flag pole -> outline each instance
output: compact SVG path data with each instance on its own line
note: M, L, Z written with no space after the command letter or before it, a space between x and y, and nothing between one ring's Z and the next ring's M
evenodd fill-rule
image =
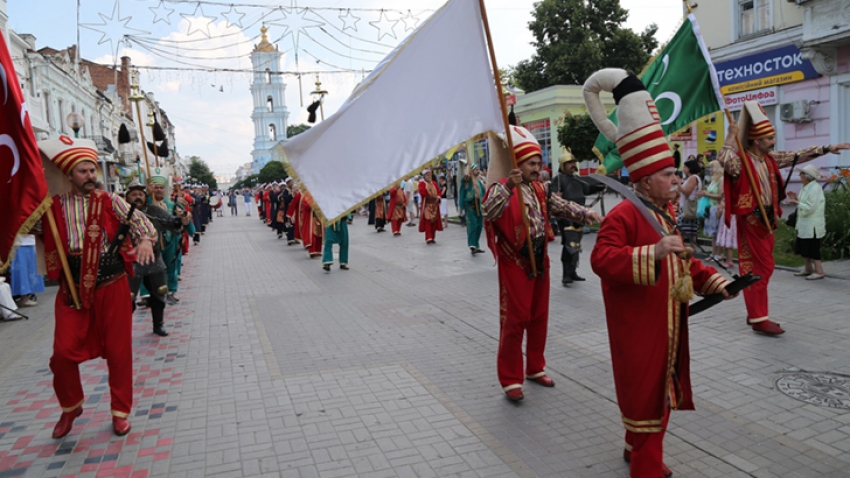
M67 258L65 254L64 245L60 238L56 222L52 208L48 208L45 214L48 220L49 228L50 228L59 258L70 293L74 304L74 308L81 309L81 304L72 275L70 271L70 267Z
M493 44L484 0L479 0L480 9L488 46L488 48L495 79L495 85L499 99L506 139L507 139L509 154L511 161L512 169L518 169L517 161L508 119L508 114L506 102L501 87L501 76L498 68ZM532 275L537 276L537 265L533 250L530 226L524 199L520 185L518 185L519 192L518 197L521 210L521 215L524 229L527 233L527 244L532 271Z

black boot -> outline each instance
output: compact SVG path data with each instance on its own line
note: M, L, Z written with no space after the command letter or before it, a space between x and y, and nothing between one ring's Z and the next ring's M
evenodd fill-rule
M153 322L153 333L162 337L168 336L168 334L163 327L165 303L160 300L159 298L152 295L149 299L149 305L150 305Z
M572 256L570 278L574 281L585 281L586 279L578 275L576 271L578 266L579 258L579 252L575 252Z
M574 282L573 275L575 274L575 270L573 266L572 255L567 252L566 250L562 250L561 259L563 271L562 280L562 285L566 286Z

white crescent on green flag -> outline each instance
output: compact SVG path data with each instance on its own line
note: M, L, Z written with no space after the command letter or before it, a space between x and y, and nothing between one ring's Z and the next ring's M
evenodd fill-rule
M487 47L479 2L475 0L449 0L376 66L335 114L289 141L278 144L273 150L313 199L319 215L332 222L431 161L441 160L449 149L481 133L504 131L501 109Z
M711 61L710 55L701 35L698 23L694 15L690 13L669 43L661 51L640 77L648 92L655 101L661 121L662 129L666 135L672 134L700 118L720 110L723 104L723 97L720 91L716 71ZM623 167L623 163L615 144L600 133L594 146L594 151L608 172L613 172ZM616 109L610 113L609 119L617 125Z

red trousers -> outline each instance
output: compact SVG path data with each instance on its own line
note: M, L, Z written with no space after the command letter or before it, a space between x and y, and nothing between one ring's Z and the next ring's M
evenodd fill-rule
M435 240L436 233L438 229L437 222L435 221L427 221L422 218L421 223L424 230L426 243L428 241ZM439 217L437 220L438 221L442 220Z
M313 241L310 246L306 248L310 256L312 257L315 255L322 255L323 238L314 236Z
M751 271L756 275L761 276L761 280L743 291L747 312L748 323L758 323L769 319L769 310L768 287L770 279L774 271L774 259L773 255L775 238L774 234L764 235L764 227L753 223L756 219L751 215L736 218L737 226L739 257L739 268L741 276Z
M525 377L534 378L541 376L544 372L545 363L544 352L547 335L550 285L548 255L538 267L543 268L543 274L531 280L522 267L504 256L500 256L498 262L498 271L500 294L500 337L497 358L497 372L500 383L505 391L520 387ZM526 348L527 363L523 371L522 342L527 333Z
M394 234L402 232L401 231L401 227L404 220L402 219L395 219L391 220L391 225L392 231Z
M132 311L130 290L127 278L123 277L115 282L95 290L94 300L90 309L77 310L72 307L64 283L57 294L55 304L55 330L53 355L50 360L50 368L54 375L53 383L58 400L64 412L71 412L80 406L85 401L79 370L80 363L102 356L107 362L113 416L127 418L132 405L133 382L132 363Z
M630 478L663 478L662 466L663 464L663 440L669 420L670 413L670 409L666 407L666 411L661 425L662 431L659 433L636 433L627 430L625 435L626 449L631 450L630 473Z

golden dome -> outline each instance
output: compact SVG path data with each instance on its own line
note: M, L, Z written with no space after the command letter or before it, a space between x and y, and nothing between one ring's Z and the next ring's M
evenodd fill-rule
M262 35L260 43L255 47L255 52L275 52L276 48L268 40L267 34L268 29L263 25L260 30Z

